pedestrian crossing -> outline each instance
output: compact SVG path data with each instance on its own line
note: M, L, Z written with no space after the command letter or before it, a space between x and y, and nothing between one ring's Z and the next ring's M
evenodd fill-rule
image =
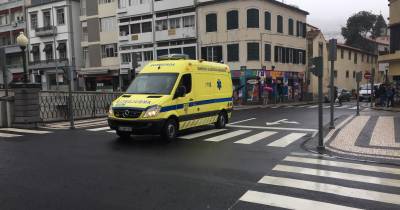
M275 105L268 108L275 109L286 109L290 108L291 109L295 108L312 109L317 109L318 107L318 105L314 104L310 104L306 105ZM356 104L345 104L341 106L336 104L335 107L335 109L350 110L356 110L357 108ZM368 105L363 103L361 104L360 105L360 110L364 109L365 105L366 106ZM323 105L323 109L330 109L330 105Z
M28 129L10 128L0 128L0 138L6 138L21 137L27 135L39 135L52 133L51 131L39 130Z
M273 168L271 172L260 179L257 184L243 194L234 205L231 209L236 209L235 206L240 206L242 210L244 204L247 209L251 209L251 205L262 205L266 207L274 207L290 209L365 209L364 203L368 202L372 204L367 207L373 209L375 204L380 206L380 209L400 209L400 168L360 163L354 163L343 160L337 160L329 157L317 155L310 155L306 153L291 153ZM330 196L316 196L316 193L322 193Z
M94 127L102 126L104 127L108 125L107 118L94 118L96 119L79 120L75 120L74 123L74 127L77 128L84 129ZM65 122L49 123L42 127L48 129L62 130L69 129L70 129L70 122L63 121Z

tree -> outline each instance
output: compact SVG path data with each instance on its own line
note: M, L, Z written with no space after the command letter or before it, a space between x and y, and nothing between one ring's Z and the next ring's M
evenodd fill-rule
M376 22L372 30L372 38L376 38L377 37L386 35L387 27L387 26L386 22L384 18L381 14L377 16Z
M342 27L342 34L346 41L346 45L366 50L367 51L374 51L374 45L366 38L372 34L372 30L375 25L377 18L377 16L367 11L361 11L348 18L347 22L346 27Z

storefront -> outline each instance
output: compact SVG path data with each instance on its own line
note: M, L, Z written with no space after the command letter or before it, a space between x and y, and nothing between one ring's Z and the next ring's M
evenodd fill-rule
M301 100L302 96L302 90L304 78L304 72L290 72L274 70L254 70L241 68L243 70L232 70L232 77L234 89L234 100L236 103L251 104L260 104L263 102L263 98L267 95L270 103L292 102ZM269 89L272 91L267 94L263 92Z

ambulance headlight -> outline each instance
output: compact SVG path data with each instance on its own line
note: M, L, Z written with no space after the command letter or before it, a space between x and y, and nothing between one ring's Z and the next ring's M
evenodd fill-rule
M109 116L113 116L114 113L113 112L112 106L110 106L109 109L108 114Z
M148 108L147 109L143 117L145 118L154 117L155 117L160 113L161 107L157 105L156 106L152 106Z

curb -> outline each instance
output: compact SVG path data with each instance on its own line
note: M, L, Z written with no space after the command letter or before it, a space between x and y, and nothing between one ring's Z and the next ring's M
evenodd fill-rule
M264 109L265 108L269 108L277 106L299 106L304 105L315 104L318 102L304 102L302 103L286 103L280 104L262 105L245 105L241 107L242 106L236 107L234 106L233 110L238 110L236 111L242 110L255 109L260 108Z

